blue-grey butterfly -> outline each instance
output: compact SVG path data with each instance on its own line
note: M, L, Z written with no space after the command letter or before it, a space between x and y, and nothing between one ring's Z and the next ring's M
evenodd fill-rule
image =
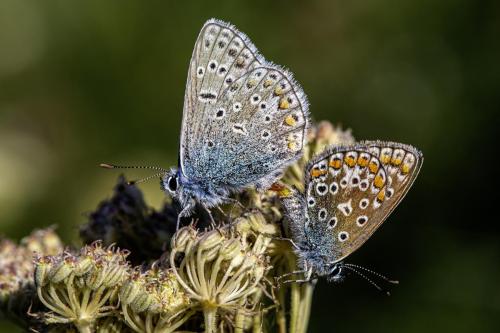
M361 246L378 228L404 197L417 176L423 162L423 154L412 146L393 142L367 141L349 146L332 146L314 158L305 168L305 194L300 193L296 188L281 198L287 219L290 236L295 246L300 271L294 272L304 274L304 279L299 281L308 281L313 278L325 276L329 281L338 281L343 277L344 269L354 271L363 276L357 269L365 268L341 262Z
M197 203L207 209L231 201L230 194L253 186L260 190L265 190L279 177L283 169L300 157L305 140L308 121L308 103L303 90L288 71L267 61L259 53L247 36L228 23L212 19L205 23L196 41L189 67L184 102L178 167L163 173L161 183L163 189L181 204L183 209L178 217L189 216ZM109 165L102 165L106 167L116 167Z

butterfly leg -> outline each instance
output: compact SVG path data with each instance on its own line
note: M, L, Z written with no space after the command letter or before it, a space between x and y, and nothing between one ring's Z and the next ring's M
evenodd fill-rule
M275 278L276 282L280 283L280 280L286 277L297 274L303 274L306 272L303 270L298 270L290 272L281 275ZM286 281L282 283L286 283L288 281Z
M205 209L208 214L210 219L210 223L213 229L217 228L216 227L216 224L212 214L210 210L207 206L203 204L204 205L202 205L204 209Z
M236 199L231 198L227 197L228 198L224 198L224 201L228 203L232 203L233 204L229 213L230 218L233 214L234 209L236 205L240 207L242 209L246 208Z
M277 240L286 241L290 242L290 243L296 250L300 250L300 248L292 239L284 237L273 237L273 239Z
M186 207L178 214L176 227L176 231L178 231L180 226L181 219L186 216L188 216L189 211L187 207Z
M302 273L306 273L304 279L291 280L287 280L283 282L283 284L288 283L306 283L311 282L312 274L312 267L305 271L301 271Z

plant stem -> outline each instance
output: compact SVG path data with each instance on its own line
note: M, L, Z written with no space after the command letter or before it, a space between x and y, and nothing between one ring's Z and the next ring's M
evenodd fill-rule
M289 333L306 333L307 331L313 292L315 284L315 282L311 282L309 283L305 283L300 285L294 282L291 287L291 304L290 325L290 329Z
M301 286L301 295L300 312L299 310L300 318L299 316L300 333L307 333L308 321L309 321L311 305L313 292L316 281L310 283L306 283Z
M77 328L79 333L92 333L93 331L91 323L83 323L79 324L75 324L76 328Z
M205 333L212 333L216 331L216 307L210 306L210 305L204 307L203 311L205 327Z

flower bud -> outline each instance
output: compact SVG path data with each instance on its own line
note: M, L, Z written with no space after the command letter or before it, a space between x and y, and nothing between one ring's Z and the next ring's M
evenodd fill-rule
M205 250L213 248L213 247L219 245L224 239L224 237L219 230L212 230L204 235L200 240L198 243L199 250Z
M132 303L130 303L131 308L134 312L139 313L146 311L149 307L152 304L153 300L152 296L148 293L143 291L143 292L139 293Z
M73 260L71 259L65 258L53 266L48 275L49 278L52 283L58 283L62 281L66 278L73 272L75 265Z
M35 267L35 271L34 276L35 284L37 287L41 287L45 286L48 282L48 278L49 272L50 271L52 267L52 263L49 257L44 256L37 259L36 258Z
M125 266L118 264L112 264L105 274L105 278L103 281L103 285L107 287L113 287L122 281L126 273L126 266Z
M75 276L81 276L89 272L92 268L92 258L88 256L84 256L86 257L81 258L76 264L74 271L75 272Z
M188 243L194 239L196 238L196 231L192 228L188 226L189 227L184 227L177 231L175 235L172 239L171 246L172 249L180 252L184 252Z
M98 289L102 284L106 276L105 277L104 270L102 264L97 264L99 265L94 265L93 268L87 276L85 280L86 285L91 289L94 290Z
M241 252L241 245L239 240L235 239L230 239L232 240L225 241L221 246L219 251L219 255L223 257L225 259L230 259L237 255L237 254Z
M120 289L120 296L121 302L127 305L132 303L139 294L139 293L143 292L143 281L141 278L137 277L138 278L132 278L126 282L125 283Z
M205 262L209 262L214 260L218 257L219 251L219 246L212 248L204 252L203 253L202 258ZM198 251L200 251L199 249Z

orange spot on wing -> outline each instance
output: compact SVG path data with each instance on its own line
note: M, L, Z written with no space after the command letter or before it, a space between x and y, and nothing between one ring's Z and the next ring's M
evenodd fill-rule
M354 167L356 164L356 160L351 156L346 156L344 160L346 164L350 167Z
M384 186L385 182L381 176L379 175L377 175L374 180L374 186L378 188L382 188Z
M394 166L398 166L402 163L402 159L400 158L392 158L391 160L391 164Z
M377 172L379 168L378 164L372 161L369 164L369 169L371 173L375 173Z
M289 115L285 117L284 123L289 126L293 126L296 125L296 121L297 122L294 116L293 115Z
M249 81L248 79L247 85L249 89L253 87L257 84L257 81L254 79L250 79Z
M266 79L263 84L264 88L266 88L270 86L271 84L272 86L273 81L269 79Z
M385 189L382 189L377 195L376 199L378 200L376 201L382 202L385 198Z
M341 168L342 164L342 160L340 158L336 158L331 161L330 160L329 166L337 170Z
M317 168L313 168L310 173L313 178L316 178L324 175L327 174L327 170L321 170Z
M358 159L358 165L362 167L366 167L368 165L369 161L367 157L365 156L360 156Z
M279 86L277 86L274 91L274 94L278 96L283 94L284 92L284 90Z
M380 157L380 161L384 164L385 164L389 163L390 159L390 156L388 155L384 155Z
M280 101L279 106L280 109L288 109L290 105L289 104L288 100L286 98L282 98Z
M401 173L403 174L407 174L409 173L411 168L409 164L403 164L401 168Z

